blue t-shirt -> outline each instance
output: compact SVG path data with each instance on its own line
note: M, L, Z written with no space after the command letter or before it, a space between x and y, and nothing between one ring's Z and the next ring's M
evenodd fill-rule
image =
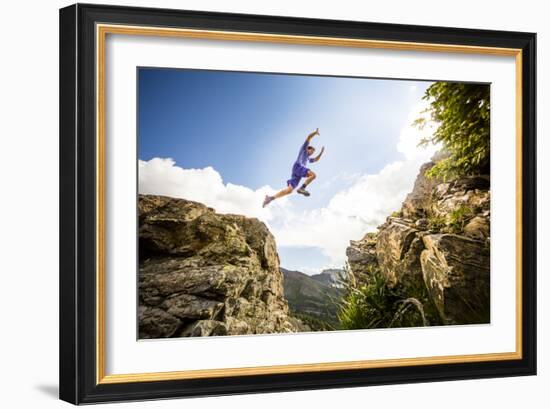
M309 158L307 151L307 147L309 146L309 143L307 139L301 147L297 158L294 164L298 164L304 167L307 163L309 161L310 163L313 162L313 159Z

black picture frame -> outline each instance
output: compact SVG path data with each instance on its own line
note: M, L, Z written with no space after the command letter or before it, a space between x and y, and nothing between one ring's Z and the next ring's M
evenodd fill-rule
M481 378L528 375L536 375L536 147L535 143L536 109L535 81L536 77L536 34L532 33L389 24L175 10L76 4L60 10L60 281L60 399L76 404L101 402L316 389ZM521 50L522 56L522 199L522 292L521 297L522 347L520 359L482 362L452 363L295 373L136 382L98 383L96 279L97 257L96 206L97 202L96 179L96 23L117 24L292 35L454 45L512 48Z

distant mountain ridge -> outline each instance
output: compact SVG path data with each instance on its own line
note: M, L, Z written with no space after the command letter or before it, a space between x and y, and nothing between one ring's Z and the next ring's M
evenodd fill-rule
M345 281L346 277L345 271L341 269L324 269L321 273L309 276L313 279L331 286L338 288L343 288L342 281Z
M284 277L283 283L284 291L284 295L288 302L289 307L292 313L314 329L320 330L333 329L337 327L339 322L337 316L337 312L338 308L337 303L341 296L343 291L336 280L341 270L333 269L329 270L325 270L319 274L310 276L301 272L297 271L288 270L281 267L280 269Z

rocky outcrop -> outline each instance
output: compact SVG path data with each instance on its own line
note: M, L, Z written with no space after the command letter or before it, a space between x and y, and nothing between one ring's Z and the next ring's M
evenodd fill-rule
M350 245L346 250L346 254L348 262L349 268L347 272L348 276L348 281L354 286L360 286L364 280L373 270L378 268L378 262L376 254L377 234L375 233L367 233L361 240L355 241L350 241Z
M277 333L304 330L304 324L289 315L288 304L283 294L283 276L279 269L279 260L274 239L264 224L257 220L236 215L222 215L199 203L168 197L139 195L139 338L152 338Z
M465 177L447 181L427 177L426 173L441 157L440 155L421 167L412 192L406 198L400 210L386 219L385 223L378 227L378 231L367 233L363 239L351 242L347 250L349 273L352 284L358 285L367 280L370 274L377 272L382 274L390 287L400 286L409 297L427 294L426 302L435 308L442 323L451 324L488 323L490 315L489 255L490 239L490 180L488 176Z
M437 160L433 159L431 161L422 165L415 181L413 189L407 196L404 202L403 202L401 211L404 218L415 220L423 218L430 210L432 204L431 195L434 189L440 181L436 179L427 177L426 172L430 170L435 164Z
M423 274L423 278L431 297L439 312L444 323L449 324L472 323L480 323L489 322L490 316L490 293L489 249L476 241L462 236L451 234L431 234L423 236L423 242L425 247L420 256Z
M376 249L376 256L381 270L389 282L390 286L395 286L398 282L405 286L410 286L422 279L422 271L420 261L418 256L423 247L422 242L422 238L423 232L417 229L414 224L405 219L394 217L390 217L384 225L380 227L377 238Z

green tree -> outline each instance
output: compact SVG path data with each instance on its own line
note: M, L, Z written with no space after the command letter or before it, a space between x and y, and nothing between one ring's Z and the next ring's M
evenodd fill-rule
M428 100L430 105L427 110L431 119L440 125L432 136L421 141L421 145L441 143L444 150L448 155L428 171L427 175L431 177L437 177L445 180L454 176L488 174L490 164L490 88L488 84L477 84L442 82L436 82L427 88L423 99ZM413 123L421 129L426 125L426 118L419 118Z

